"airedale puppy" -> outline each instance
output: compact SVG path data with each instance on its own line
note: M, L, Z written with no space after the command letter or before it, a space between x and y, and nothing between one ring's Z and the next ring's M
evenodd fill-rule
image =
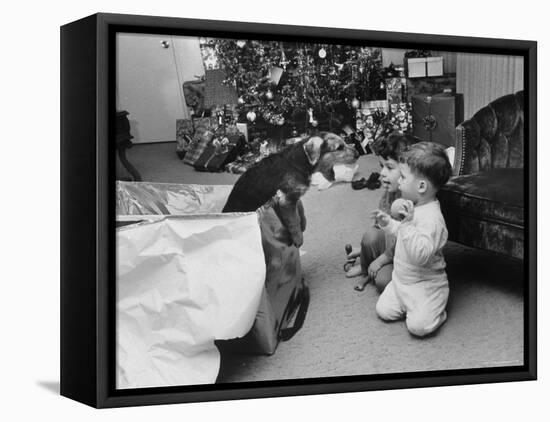
M309 188L312 173L319 171L329 181L334 180L333 165L338 164L351 164L355 162L359 155L354 147L345 143L343 139L335 134L326 132L309 138L292 145L279 152L266 157L246 171L236 182L223 209L223 212L247 212L254 211L271 200L274 208L290 235L290 242L299 247L303 244L303 231L305 227L305 218L303 214L303 207L299 200Z

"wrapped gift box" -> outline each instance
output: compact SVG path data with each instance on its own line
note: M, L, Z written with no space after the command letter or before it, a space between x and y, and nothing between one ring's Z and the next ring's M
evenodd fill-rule
M421 57L417 58L405 58L406 67L407 71L406 72L408 78L429 77L439 76L443 75L443 57Z
M427 76L430 77L439 76L443 75L443 58L441 57L428 57L426 58L426 62Z
M412 124L413 120L412 113L412 107L410 103L403 102L398 104L390 104L390 113L389 120L391 125L394 130L404 133L412 132Z
M419 95L413 96L412 101L413 127L413 135L423 140L428 141L436 142L448 147L456 145L456 126L463 120L463 101L462 96L457 94L446 93L431 96Z
M445 74L447 75L436 77L432 77L407 79L407 89L406 87L407 102L411 102L414 95L433 95L445 92L456 92L456 75L452 74Z
M187 152L194 144L198 142L198 139L206 129L215 132L217 129L216 119L212 117L201 117L199 118L177 119L176 122L176 151L180 159L184 159Z
M194 162L194 168L198 171L219 172L224 170L225 165L235 160L244 146L245 141L243 135L239 133L235 134L229 134L226 136L214 138L206 147L198 159Z
M405 101L406 93L406 78L398 77L392 78L386 78L386 88L387 100L389 104L397 104L401 103Z
M234 161L230 163L225 166L225 171L236 174L242 174L251 167L266 156L258 151L251 151L239 157Z
M358 131L362 131L365 136L364 142L365 146L376 139L383 133L384 125L384 121L387 117L389 109L389 105L387 100L381 100L377 101L370 101L362 102L361 109L357 111L356 122L356 128Z
M423 58L409 58L405 60L407 77L411 78L420 77L427 77L426 66L426 58L422 57Z
M363 143L368 144L390 132L395 131L403 133L408 133L412 132L412 107L410 103L404 102L399 103L387 104L376 104L380 107L363 109L359 112L356 121L356 126L358 131L362 131L365 136Z
M183 159L190 145L193 141L194 130L193 123L191 119L177 119L176 122L176 151L180 159Z

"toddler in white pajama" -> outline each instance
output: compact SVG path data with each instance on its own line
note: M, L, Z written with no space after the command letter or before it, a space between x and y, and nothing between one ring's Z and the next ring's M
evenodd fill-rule
M397 237L393 261L394 267L391 280L382 293L376 305L376 312L381 319L389 321L405 318L408 330L414 335L421 337L433 332L444 323L447 317L446 308L449 292L449 287L442 250L447 241L447 229L436 195L438 190L447 182L451 174L451 167L444 148L437 144L429 142L421 142L411 146L409 150L401 156L399 167L401 172L399 187L403 201L399 214L403 221L399 222L383 211L375 210L372 215L376 222L384 231Z
M447 229L440 209L439 202L435 200L415 208L413 220L400 223L393 219L382 229L387 232L398 236L394 256L394 268L391 281L382 293L376 306L377 313L383 320L396 320L405 317L408 330L414 335L423 336L435 331L446 319L446 307L449 290L442 249L447 240Z

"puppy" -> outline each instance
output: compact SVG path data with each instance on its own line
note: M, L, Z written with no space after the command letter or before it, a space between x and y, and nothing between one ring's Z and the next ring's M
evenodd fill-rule
M355 162L359 155L354 147L346 144L342 138L332 133L322 133L292 145L279 152L266 157L246 171L236 182L223 209L223 212L248 212L253 211L270 201L281 221L290 234L290 241L299 248L303 242L303 231L305 227L305 217L300 199L305 193L309 187L312 174L317 171L321 172L326 179L330 181L334 180L333 165L338 164L351 164Z

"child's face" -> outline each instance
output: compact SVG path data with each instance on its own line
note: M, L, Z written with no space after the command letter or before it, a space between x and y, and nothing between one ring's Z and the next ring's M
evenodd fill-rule
M398 183L398 188L401 192L402 198L407 199L412 201L416 204L420 196L423 181L417 177L414 173L411 172L410 168L407 164L403 163L399 163L400 177Z
M390 158L386 159L381 157L380 160L381 171L380 174L380 179L383 188L392 193L398 191L398 181L401 175L399 167L399 163L395 160Z

